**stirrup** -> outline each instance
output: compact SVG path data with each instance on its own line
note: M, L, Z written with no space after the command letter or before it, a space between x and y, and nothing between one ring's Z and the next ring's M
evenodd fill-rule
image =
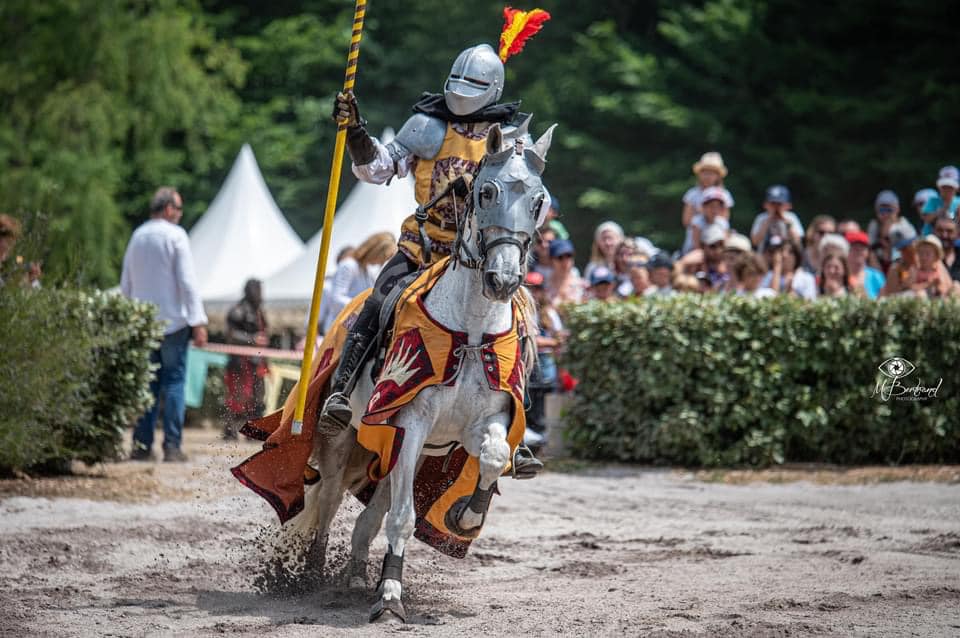
M343 392L334 392L325 401L318 419L317 428L319 433L330 436L338 434L349 427L352 420L352 412L349 406L349 398Z
M534 456L533 452L523 444L519 444L514 453L511 465L511 474L514 479L529 479L533 478L544 468L544 464Z

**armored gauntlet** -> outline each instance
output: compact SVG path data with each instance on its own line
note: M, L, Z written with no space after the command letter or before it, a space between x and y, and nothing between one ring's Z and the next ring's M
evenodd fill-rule
M347 149L354 164L359 166L370 163L377 155L375 143L364 128L366 121L360 116L357 100L352 91L346 93L340 92L336 95L332 116L337 123L346 123L347 127L346 140Z

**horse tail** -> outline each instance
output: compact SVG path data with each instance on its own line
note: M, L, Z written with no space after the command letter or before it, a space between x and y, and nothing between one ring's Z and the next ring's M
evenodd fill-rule
M522 359L528 379L537 360L537 354L536 337L539 333L536 302L528 289L521 285L513 297L520 311L520 315L525 327L525 333L529 337L523 340L523 346Z

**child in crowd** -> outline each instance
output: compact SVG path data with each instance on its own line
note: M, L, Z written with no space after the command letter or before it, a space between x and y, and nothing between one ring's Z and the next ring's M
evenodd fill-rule
M845 296L850 292L849 275L846 259L840 253L832 252L824 255L819 275L819 285L818 292L821 297L834 297Z
M933 225L937 217L944 216L955 219L957 214L957 210L960 205L960 197L957 197L957 192L960 187L960 172L957 167L952 165L941 168L936 184L938 192L927 200L921 212L924 223L922 230L922 235L929 235L933 230Z
M651 287L650 277L646 265L647 261L635 258L631 261L630 270L630 291L624 296L631 297L636 297L643 296L647 289Z
M631 261L638 255L633 238L625 238L616 249L613 273L616 278L616 285L615 290L616 294L622 297L629 296L631 291L630 280Z
M925 230L928 217L933 222L936 216L932 214L925 216L923 210L930 199L938 196L938 190L929 187L918 190L915 194L912 203L913 209Z
M849 250L847 261L850 289L862 294L870 299L876 299L885 283L885 277L881 271L867 265L869 253L869 239L866 233L861 231L852 231L845 234L845 238L849 245Z
M742 256L735 264L734 271L740 287L736 294L757 298L766 298L776 296L775 290L761 285L763 278L767 271L766 265L761 257L755 253L749 253Z
M729 231L729 209L733 206L733 201L726 189L719 187L709 187L703 191L701 202L701 212L694 216L687 228L685 241L681 253L686 254L695 249L702 248L702 236L705 229L711 225L719 227L726 235Z
M900 242L900 259L891 266L882 295L912 294L924 297L944 297L951 294L952 280L946 268L941 261L943 254L942 244L934 234L919 239L911 238Z
M717 152L708 152L703 154L700 160L693 165L693 172L697 178L697 185L687 190L683 197L682 225L687 228L695 215L701 213L702 194L706 188L717 187L723 188L723 181L729 172L724 164L721 154ZM724 189L730 200L729 208L733 206L733 199L729 192Z
M879 238L890 235L895 232L905 237L909 235L916 236L916 229L909 221L901 216L899 200L896 194L890 190L883 190L876 196L874 204L875 217L868 226L867 232L871 245L878 243Z
M616 299L615 293L617 280L613 272L608 268L604 266L597 266L591 273L589 279L590 286L588 291L591 299L602 301L612 301Z
M674 264L672 260L667 254L660 252L653 256L646 264L649 275L650 285L644 290L643 294L647 296L652 295L658 295L669 296L673 294L672 283L672 272Z

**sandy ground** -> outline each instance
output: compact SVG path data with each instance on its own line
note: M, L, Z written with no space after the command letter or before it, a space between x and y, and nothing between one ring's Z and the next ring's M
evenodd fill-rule
M230 477L226 468L257 449L248 443L220 444L211 432L189 431L187 449L193 460L187 465L120 463L67 479L0 481L0 636L207 636L219 634L269 636L461 636L465 635L530 636L955 636L960 635L960 468L863 469L850 472L803 468L768 472L695 473L560 463L534 481L503 480L484 533L465 560L450 559L415 541L408 551L404 575L408 625L367 625L371 590L348 590L331 579L312 583L314 591L292 596L260 591L254 584L267 559L259 541L276 524L272 509ZM352 502L343 507L334 526L330 563L342 563L351 522L360 509ZM377 564L386 546L381 536L371 554Z

